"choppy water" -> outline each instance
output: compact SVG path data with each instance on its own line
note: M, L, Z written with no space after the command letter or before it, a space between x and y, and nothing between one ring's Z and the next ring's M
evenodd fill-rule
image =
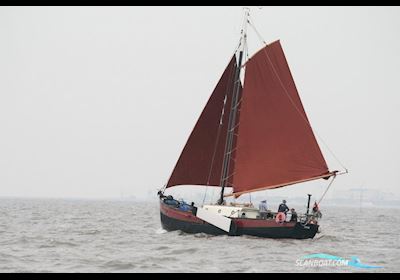
M210 236L201 234L190 235L179 232L166 232L161 229L158 205L154 203L143 203L116 201L44 200L0 199L0 272L304 272L400 272L400 217L388 209L365 209L361 212L357 209L323 208L323 218L321 222L321 232L314 240L278 240L247 237ZM325 253L347 258L358 256L362 263L384 266L383 269L368 270L351 267L296 267L296 260L305 255L314 253Z

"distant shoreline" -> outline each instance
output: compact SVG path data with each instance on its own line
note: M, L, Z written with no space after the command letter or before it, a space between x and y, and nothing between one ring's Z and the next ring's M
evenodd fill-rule
M138 198L117 198L119 197L111 198L97 198L75 197L28 197L6 196L0 196L0 200L25 200L30 201L34 200L39 201L39 200L58 201L79 201L94 202L98 201L109 202L119 202L142 203L148 203L157 204L158 201L156 195L154 199ZM364 201L361 206L361 209L400 209L400 201L395 200L389 201L381 200L374 203L370 201ZM326 200L321 203L321 207L332 208L339 208L360 209L360 204L358 200ZM294 198L291 204L289 200L288 203L289 205L299 209L305 208L306 201L304 199L304 203L301 203L298 198ZM267 201L269 202L269 207L273 208L280 203L280 199L274 198ZM254 199L253 202L254 206L257 206L259 201Z

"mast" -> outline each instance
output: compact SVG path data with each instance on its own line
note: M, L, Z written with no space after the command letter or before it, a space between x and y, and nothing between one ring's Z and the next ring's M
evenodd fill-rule
M222 170L220 183L221 189L220 200L219 198L218 204L222 205L224 196L224 190L227 184L229 176L229 170L232 152L233 140L236 124L236 120L238 104L238 98L241 87L240 77L242 64L243 54L245 50L247 31L247 26L249 14L249 8L245 8L245 13L243 25L241 32L241 46L239 54L238 62L234 77L234 81L233 94L231 104L231 109L229 117L227 133Z

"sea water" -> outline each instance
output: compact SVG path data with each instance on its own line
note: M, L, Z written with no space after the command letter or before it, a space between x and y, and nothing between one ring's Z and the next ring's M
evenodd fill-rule
M2 199L0 201L0 272L400 272L400 218L396 210L386 209L366 209L331 207L322 207L321 232L313 239L303 240L281 239L270 239L247 236L234 237L199 234L191 235L179 231L167 232L160 227L159 206L156 202L105 201L44 199ZM336 266L306 266L302 258L311 254L325 254L349 260L356 256L361 263L382 268L361 268L348 265Z

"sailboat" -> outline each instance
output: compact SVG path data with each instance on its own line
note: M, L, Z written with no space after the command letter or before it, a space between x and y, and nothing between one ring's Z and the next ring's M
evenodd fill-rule
M334 178L343 172L329 170L304 109L279 40L266 44L252 56L248 58L247 47L247 26L251 26L259 34L252 23L248 9L246 9L239 44L224 71L201 114L177 162L167 183L158 192L162 227L168 231L180 230L187 233L203 233L215 235L248 235L273 238L293 238L300 239L313 238L319 230L318 217L309 212L311 195L308 195L307 212L288 219L289 213L270 212L266 217L260 214L259 209L245 204L235 203L226 204L226 198L232 197L236 198L247 193L290 186L313 180ZM195 185L209 187L217 187L221 189L219 199L214 203L200 205L190 204L175 199L166 193L169 188L180 185Z

